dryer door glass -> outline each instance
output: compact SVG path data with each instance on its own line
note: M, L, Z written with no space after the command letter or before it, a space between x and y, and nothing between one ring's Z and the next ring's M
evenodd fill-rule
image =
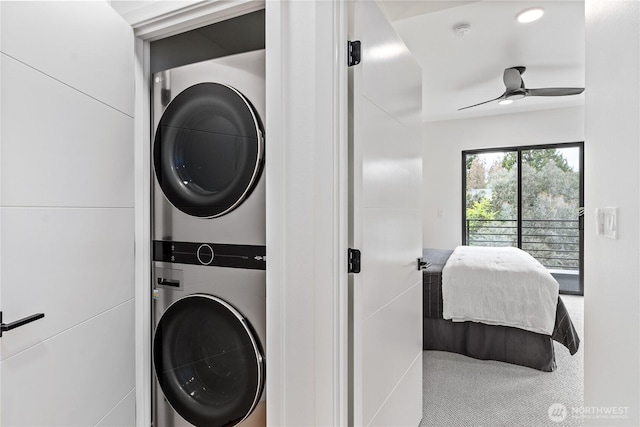
M158 323L153 344L155 370L160 387L171 406L187 421L196 426L224 426L237 424L249 415L258 402L262 392L264 375L264 362L259 344L246 319L236 310L224 301L209 295L195 294L181 299L169 307Z
M190 215L201 217L216 217L224 215L237 207L246 199L257 182L263 166L264 143L260 119L250 102L238 91L228 86L216 83L201 83L188 88L176 96L167 107L157 126L154 143L154 166L158 182L168 200L177 208Z

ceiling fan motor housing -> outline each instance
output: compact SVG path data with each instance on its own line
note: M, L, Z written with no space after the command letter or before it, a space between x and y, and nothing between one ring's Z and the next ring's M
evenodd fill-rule
M527 95L526 94L524 90L516 90L505 94L505 99L514 100L518 100L523 98Z

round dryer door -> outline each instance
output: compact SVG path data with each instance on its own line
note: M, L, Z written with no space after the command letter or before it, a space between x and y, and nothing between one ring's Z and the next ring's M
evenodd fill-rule
M164 395L172 408L187 421L196 426L233 426L245 419L257 405L262 392L264 380L264 361L259 344L247 320L235 309L223 300L210 295L194 294L177 301L166 310L158 323L153 344L154 363L157 379Z
M239 92L232 87L217 83L202 83L187 88L175 97L166 108L156 129L153 152L156 177L166 197L175 207L190 215L200 217L219 217L238 207L250 194L257 182L263 166L264 142L260 118L251 103Z

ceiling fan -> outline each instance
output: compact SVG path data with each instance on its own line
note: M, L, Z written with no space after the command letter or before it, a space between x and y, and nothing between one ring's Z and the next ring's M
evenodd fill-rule
M498 100L517 100L529 96L561 96L576 95L583 92L585 88L549 88L527 89L522 79L522 75L525 71L527 67L521 66L506 68L504 71L503 79L506 89L504 93L497 98L486 101L458 109L458 111L474 107Z

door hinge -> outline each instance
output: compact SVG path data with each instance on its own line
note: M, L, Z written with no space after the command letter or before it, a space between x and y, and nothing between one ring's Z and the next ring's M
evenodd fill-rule
M348 41L348 66L350 67L359 64L361 60L361 42L357 40L355 41Z
M361 254L360 250L349 248L348 251L348 273L360 273L361 269Z

